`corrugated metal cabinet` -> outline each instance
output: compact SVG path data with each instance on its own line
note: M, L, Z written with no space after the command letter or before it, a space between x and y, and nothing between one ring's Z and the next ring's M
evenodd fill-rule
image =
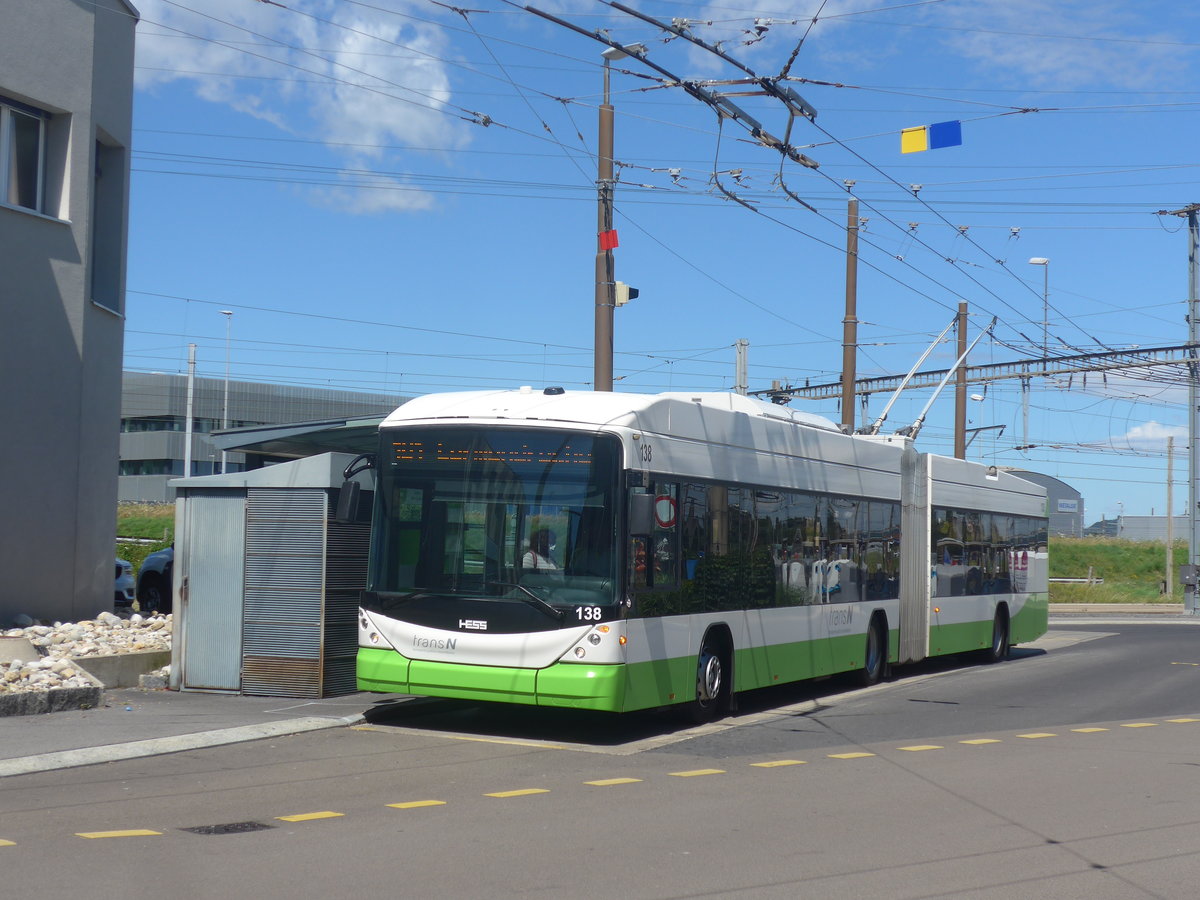
M263 696L320 697L355 691L356 615L359 591L365 586L370 522L341 523L334 516L343 469L353 456L331 453L244 473L176 480L176 593L172 686L185 690L217 690ZM368 472L356 476L365 493L371 489Z

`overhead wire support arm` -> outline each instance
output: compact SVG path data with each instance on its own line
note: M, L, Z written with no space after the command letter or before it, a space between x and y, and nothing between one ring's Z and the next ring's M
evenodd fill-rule
M784 154L794 161L809 168L818 168L819 164L764 130L760 123L727 98L704 89L697 82L680 77L647 58L644 52L640 53L595 31L590 31L532 6L526 5L521 8L540 17L636 58L644 65L658 73L671 83L680 86L686 93L708 105L720 115L738 121L761 143ZM698 40L678 29L615 4L609 4L694 43ZM739 68L750 73L760 85L774 96L789 102L781 90L768 79L761 78L739 64ZM701 41L698 45L713 51Z
M792 113L802 115L811 119L816 117L818 111L789 87L780 88L776 79L767 78L759 75L743 63L727 54L717 46L712 45L697 37L689 31L653 18L614 0L602 0L607 5L690 42L717 56L724 61L744 72L767 93L783 101Z
M801 115L810 119L816 118L817 110L790 87L780 88L776 80L761 76L717 47L706 42L686 30L656 19L613 0L601 0L607 5L683 39L707 51L744 72L767 94L783 102L792 116ZM754 137L764 145L782 153L795 162L810 168L819 168L819 163L801 153L795 148L766 131L759 123L726 98L718 94L710 94L711 100L701 97L707 102L715 102L719 107L718 111L746 124Z
M965 361L970 352L982 338L991 333L998 320L994 315L989 324L971 343L947 372L922 410L918 417L911 425L898 429L897 434L915 439L918 435L933 404L949 380Z

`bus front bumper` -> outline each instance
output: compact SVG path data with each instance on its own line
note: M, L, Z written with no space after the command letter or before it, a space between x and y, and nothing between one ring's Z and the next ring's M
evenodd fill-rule
M621 711L625 691L625 667L620 665L588 665L573 663L556 663L544 669L526 669L411 660L392 650L359 647L357 658L357 682L359 690L476 700L606 711Z

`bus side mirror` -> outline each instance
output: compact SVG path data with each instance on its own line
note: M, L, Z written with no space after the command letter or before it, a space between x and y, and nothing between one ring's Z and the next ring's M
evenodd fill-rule
M357 481L348 480L343 482L338 494L335 520L344 523L353 523L358 521L360 512L361 488Z
M634 534L650 535L653 530L654 495L649 493L631 493L629 504L629 533Z

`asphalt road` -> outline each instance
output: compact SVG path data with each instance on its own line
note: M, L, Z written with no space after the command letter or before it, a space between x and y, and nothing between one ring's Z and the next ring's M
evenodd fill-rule
M1200 630L1181 624L1055 627L1045 639L996 667L935 663L903 669L888 683L857 692L832 681L743 697L737 717L693 730L658 716L623 718L431 701L397 703L362 726L0 780L0 869L5 895L186 898L394 896L399 897L678 897L931 898L935 897L1194 898L1200 885Z

